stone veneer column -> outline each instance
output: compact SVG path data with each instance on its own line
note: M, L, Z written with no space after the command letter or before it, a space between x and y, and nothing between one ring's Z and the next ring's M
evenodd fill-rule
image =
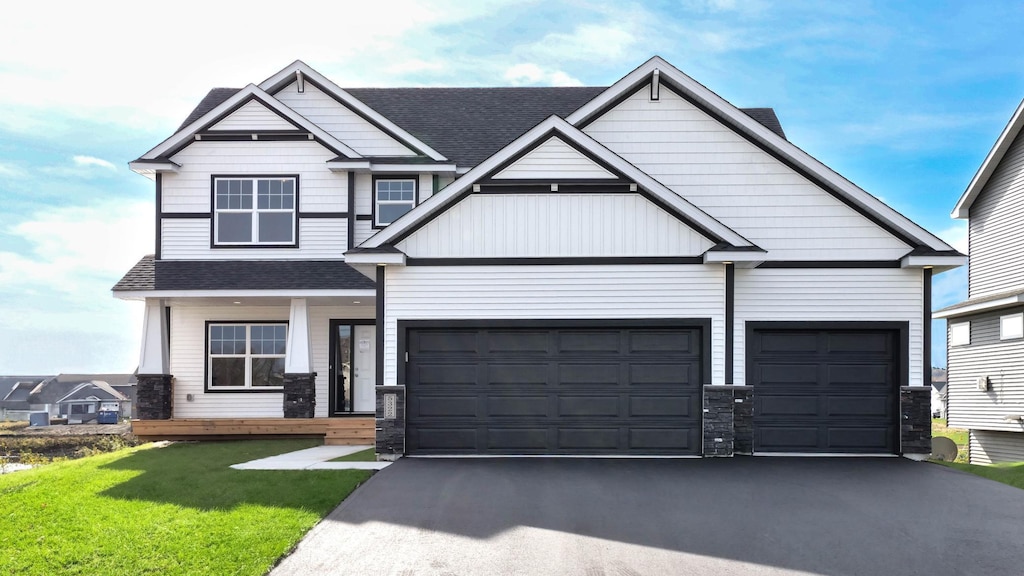
M285 373L284 377L283 390L283 412L285 418L313 418L315 410L315 381L316 373L305 373L299 374Z
M713 457L730 457L736 454L751 454L753 434L752 419L752 388L747 386L705 385L703 391L703 455Z
M138 374L137 379L136 405L139 420L166 420L172 418L172 376L164 374Z
M404 455L406 443L405 433L406 413L406 386L376 386L376 435L375 450L381 460L394 460ZM395 395L395 412L393 418L385 417L386 395Z
M931 453L931 387L919 386L905 386L900 388L900 453L905 454L911 454L926 455Z

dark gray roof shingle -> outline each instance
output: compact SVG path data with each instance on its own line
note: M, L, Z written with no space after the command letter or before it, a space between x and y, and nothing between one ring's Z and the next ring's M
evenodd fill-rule
M258 260L212 261L175 261L165 260L155 261L151 254L141 260L113 287L113 291L222 290L340 289L374 289L374 282L342 261Z
M347 88L347 92L462 167L473 167L552 114L565 117L604 91L606 87L497 87L493 88ZM229 98L240 89L216 88L209 92L183 123L180 130ZM785 139L781 124L772 108L747 108L742 110L752 118Z

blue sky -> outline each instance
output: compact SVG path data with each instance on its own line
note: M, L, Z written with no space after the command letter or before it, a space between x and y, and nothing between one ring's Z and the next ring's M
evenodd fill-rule
M1021 38L1024 10L1020 2L828 2L700 0L650 3L522 1L432 2L391 1L375 6L294 2L295 18L273 10L248 10L245 3L176 2L172 5L133 2L42 4L6 8L0 43L0 358L0 374L129 371L137 366L141 306L112 299L109 289L138 258L153 251L153 184L128 170L127 163L169 135L210 87L258 83L297 58L301 59L343 86L609 85L656 53L739 107L774 106L791 141L920 224L965 250L964 225L949 218L950 211L1024 94L1024 55ZM936 276L934 297L937 308L965 297L965 269ZM932 364L944 365L943 330L938 323Z

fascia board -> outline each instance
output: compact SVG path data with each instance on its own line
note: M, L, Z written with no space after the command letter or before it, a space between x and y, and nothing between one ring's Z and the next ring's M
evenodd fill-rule
M932 267L943 271L952 269L966 265L969 262L967 256L961 255L945 255L939 256L917 255L909 255L903 257L900 261L902 268L915 268Z
M301 71L304 75L331 92L336 97L346 104L398 136L406 144L423 152L434 160L443 161L448 159L420 140L356 98L327 78L300 60L298 60L261 83L260 88L267 90L275 90L290 82L296 71Z
M650 191L671 207L705 227L733 245L749 247L752 243L702 211L654 179L621 158L592 138L556 116L551 116L529 130L497 153L467 172L439 193L432 196L415 209L407 213L387 227L362 243L363 247L378 247L389 242L408 228L442 210L455 197L464 192L479 179L488 174L543 136L553 131L575 142L592 154L635 181L640 186Z
M227 298L268 297L296 298L311 297L369 297L375 295L375 290L349 290L311 289L281 290L162 290L113 291L114 298L125 300L137 300L151 298L214 298L218 297Z
M190 139L207 124L233 108L243 101L251 97L255 97L263 104L273 109L297 124L302 126L319 139L335 148L339 153L359 159L361 155L279 101L255 85L250 84L207 113L144 154L140 159L156 159Z
M838 191L880 218L888 222L911 238L937 251L953 249L943 241L837 173L790 142L771 131L715 93L656 55L566 118L569 123L576 125L589 118L615 99L645 80L657 68L663 79L667 78L675 85L686 91L688 95L720 113L763 144L835 187Z
M951 216L956 219L969 219L969 209L986 184L1005 154L1020 132L1024 118L1024 99L1018 105L1014 113L991 149L953 210Z
M1018 305L1024 303L1024 294L974 304L951 310L937 311L932 314L932 319L939 319L954 318Z

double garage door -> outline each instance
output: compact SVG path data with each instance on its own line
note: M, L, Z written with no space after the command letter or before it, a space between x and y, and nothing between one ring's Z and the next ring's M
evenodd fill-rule
M701 453L702 384L709 364L707 326L652 325L590 322L541 325L476 326L464 323L411 327L405 332L407 401L406 422L407 451L411 454L576 454L697 455ZM899 333L895 330L764 326L751 325L747 335L747 381L754 389L754 452L887 453L895 452Z

